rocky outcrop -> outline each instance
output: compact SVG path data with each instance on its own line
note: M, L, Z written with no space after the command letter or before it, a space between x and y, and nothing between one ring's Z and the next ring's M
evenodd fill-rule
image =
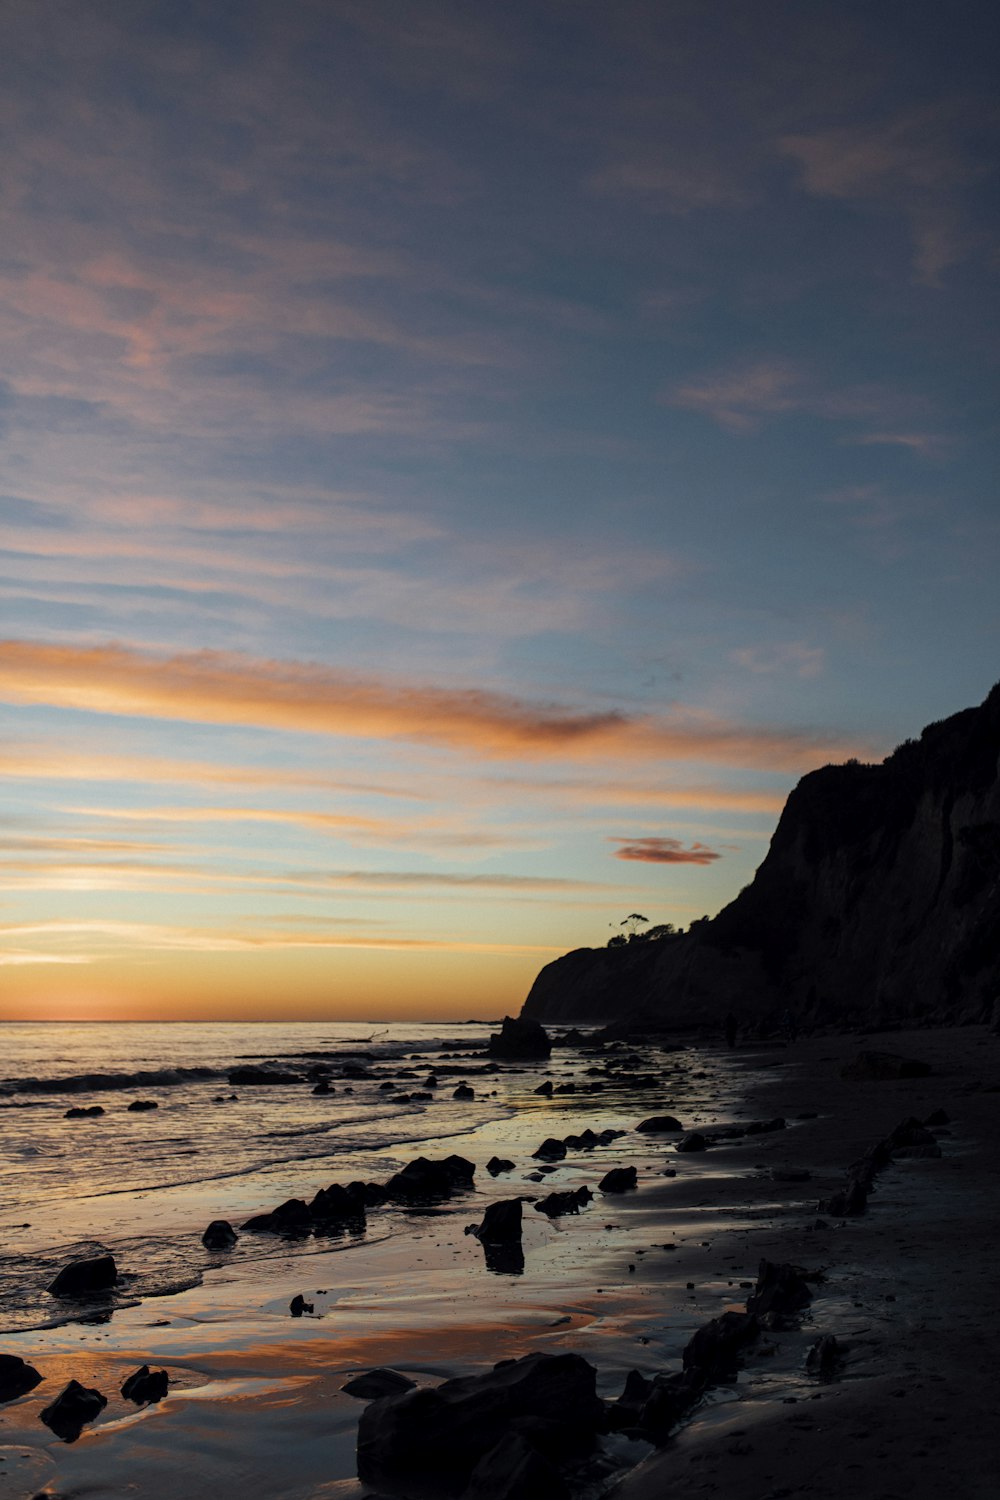
M1000 1006L1000 782L1000 683L982 704L926 728L918 740L904 742L883 763L828 766L806 775L789 796L768 852L753 881L713 919L696 924L688 933L569 954L542 969L523 1008L523 1016L542 1022L601 1021L624 1016L663 1028L720 1027L728 1011L745 1027L769 1028L787 1010L798 1025L987 1021Z

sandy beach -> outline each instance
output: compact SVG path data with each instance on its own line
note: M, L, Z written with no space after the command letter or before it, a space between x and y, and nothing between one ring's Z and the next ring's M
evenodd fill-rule
M44 1383L0 1414L0 1495L202 1497L237 1488L243 1497L363 1496L356 1476L355 1443L363 1403L340 1391L350 1374L388 1365L427 1386L534 1351L580 1353L597 1368L599 1394L614 1399L632 1368L646 1375L679 1369L682 1349L695 1329L729 1308L742 1308L762 1257L825 1273L797 1328L765 1333L748 1349L736 1384L716 1387L663 1450L617 1435L605 1439L581 1494L616 1493L623 1500L705 1491L755 1496L856 1494L873 1497L994 1494L998 1455L986 1344L995 1300L991 1252L997 1181L998 1041L980 1027L877 1037L821 1036L773 1048L706 1049L698 1097L686 1099L684 1124L700 1128L785 1116L787 1128L718 1144L704 1154L679 1155L664 1137L635 1134L631 1100L543 1099L525 1089L518 1115L476 1128L458 1146L477 1165L476 1192L411 1218L407 1235L382 1236L374 1213L363 1244L342 1243L209 1275L199 1288L118 1311L111 1320L7 1336L2 1349L35 1363ZM638 1168L638 1191L596 1198L581 1214L551 1221L526 1209L523 1276L486 1271L481 1244L465 1231L494 1199L596 1182L618 1164ZM898 1161L880 1175L866 1216L817 1224L817 1203L838 1189L846 1168L902 1119L946 1110L940 1158ZM102 1417L70 1445L56 1439L37 1417L71 1377L110 1396ZM625 1135L586 1156L572 1153L538 1184L527 1180L537 1144L614 1115ZM928 1061L930 1077L868 1082L843 1080L839 1069L866 1046ZM139 1410L116 1394L124 1378L143 1362L170 1372L169 1396ZM824 1384L805 1372L806 1349L830 1332L846 1351L840 1379ZM493 1180L483 1168L494 1153L516 1160L516 1171ZM560 1051L556 1076L580 1076L586 1058ZM300 1292L314 1313L292 1320L288 1302ZM788 1170L808 1170L807 1181L776 1181ZM658 1104L678 1105L666 1080Z

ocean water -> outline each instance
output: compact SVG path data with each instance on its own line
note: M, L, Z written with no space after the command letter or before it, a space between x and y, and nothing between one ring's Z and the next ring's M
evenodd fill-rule
M333 1181L384 1180L431 1139L458 1137L490 1119L509 1114L510 1076L477 1074L485 1059L464 1056L482 1050L491 1028L482 1024L244 1024L6 1023L0 1034L0 1329L38 1327L78 1315L79 1309L57 1304L43 1288L66 1261L107 1248L129 1272L118 1304L193 1286L218 1259L200 1245L200 1233L213 1217L239 1221L294 1196L307 1197ZM230 1083L232 1069L249 1065L293 1073L302 1081L291 1084ZM289 1247L270 1236L244 1236L230 1259L261 1258ZM441 1071L432 1101L405 1101L403 1094L421 1090L432 1065ZM476 1089L476 1100L454 1101L452 1090L464 1076ZM97 1118L67 1119L67 1109L98 1105L106 1112ZM134 1113L127 1105L140 1099L156 1102L156 1110ZM326 1076L334 1092L314 1096L313 1084ZM342 1077L345 1068L370 1076Z

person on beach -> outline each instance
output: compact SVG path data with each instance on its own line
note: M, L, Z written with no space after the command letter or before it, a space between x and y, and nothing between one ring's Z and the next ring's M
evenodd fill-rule
M736 1016L730 1011L724 1018L724 1030L727 1046L731 1049L735 1048L738 1025Z

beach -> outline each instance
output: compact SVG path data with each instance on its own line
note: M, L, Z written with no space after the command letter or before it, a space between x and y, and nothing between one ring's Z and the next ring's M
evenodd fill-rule
M596 1368L600 1396L618 1397L628 1372L674 1372L694 1330L726 1310L743 1308L762 1258L824 1273L796 1327L764 1332L745 1352L737 1381L712 1388L665 1447L613 1433L580 1476L580 1494L619 1493L623 1500L684 1493L923 1495L983 1496L992 1492L998 1446L991 1425L987 1340L995 1300L990 1221L996 1190L997 1039L980 1026L877 1037L817 1036L766 1047L635 1048L635 1078L655 1067L659 1083L545 1097L533 1091L546 1076L584 1088L593 1057L575 1047L557 1048L550 1063L502 1067L504 1106L462 1134L422 1139L418 1153L434 1159L456 1150L476 1164L475 1190L397 1218L370 1211L365 1237L272 1247L265 1258L207 1270L198 1286L116 1309L109 1321L65 1323L6 1335L1 1348L36 1365L44 1383L0 1412L0 1495L202 1497L235 1487L245 1496L363 1496L354 1454L363 1403L340 1390L352 1374L388 1366L427 1386L536 1351L580 1354ZM816 1209L842 1185L846 1167L908 1116L924 1117L944 1109L940 1157L899 1160L880 1174L865 1216L838 1220ZM581 1213L551 1220L524 1205L524 1274L495 1274L485 1268L483 1246L467 1232L490 1201L584 1185L596 1194ZM785 1128L716 1142L704 1153L678 1154L668 1136L636 1133L638 1121L667 1107L699 1131L784 1118ZM108 1395L108 1406L74 1443L60 1442L37 1417L71 1377ZM929 1062L930 1076L877 1081L842 1080L839 1069L863 1048L878 1048ZM571 1151L537 1182L536 1146L591 1125L625 1133L593 1151ZM144 1362L170 1373L168 1397L138 1409L117 1394L123 1379ZM807 1347L829 1332L845 1354L838 1380L824 1382L805 1372ZM638 1190L606 1196L596 1186L609 1168L636 1166ZM303 1194L331 1178L308 1162L297 1165ZM493 1155L512 1159L516 1169L493 1179L484 1166ZM298 1293L314 1310L292 1319L288 1303ZM391 1147L392 1162L418 1154Z

